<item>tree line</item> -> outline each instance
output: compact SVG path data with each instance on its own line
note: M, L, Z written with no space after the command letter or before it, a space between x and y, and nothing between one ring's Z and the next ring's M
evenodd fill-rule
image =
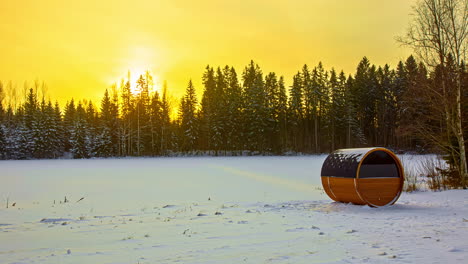
M271 154L299 153L325 153L340 148L375 146L385 146L396 150L431 151L436 147L419 134L416 125L422 123L429 133L435 135L446 128L440 124L441 117L430 106L438 103L420 93L429 85L438 86L440 75L437 69L429 73L424 64L410 56L406 61L399 62L395 70L387 65L376 67L365 57L360 61L354 74L348 76L342 71L326 70L320 62L312 68L305 64L292 78L292 85L286 87L284 77L272 72L264 74L259 65L252 61L244 68L240 78L234 67L206 67L203 76L203 96L199 101L193 82L189 81L184 95L180 100L177 116L171 118L171 105L168 101L167 87L159 91L152 91L152 76L148 73L141 75L135 84L130 83L130 78L121 82L120 87L105 91L98 107L91 101L68 101L63 109L57 104L38 96L38 87L29 89L22 104L15 108L10 104L5 106L0 100L0 159L60 158L67 154L74 158L171 155L175 153L208 153L214 155ZM464 87L463 108L467 108L466 70L464 70ZM0 82L0 94L4 94L4 87ZM133 84L137 92L131 90Z
M71 157L75 158L176 155L180 153L222 155L308 153L322 153L341 148L383 146L399 151L439 151L445 154L450 168L443 172L455 180L454 186L467 186L468 180L466 135L468 131L468 80L465 62L468 49L468 0L418 0L413 8L413 14L407 34L397 40L413 49L420 61L411 56L394 67L373 65L365 56L359 63L354 74L347 75L332 68L328 70L320 63L312 67L305 65L292 77L291 85L287 86L284 77L272 72L266 73L252 60L239 75L233 66L216 67L206 66L203 76L203 96L199 99L192 81L188 82L185 93L176 107L171 104L166 86L160 91L154 91L150 72L141 75L134 85L130 76L104 93L101 103L97 105L90 101L68 101L63 109L39 92L39 84L24 92L22 103L17 101L18 92L9 85L8 93L10 101L6 103L4 86L0 81L0 159L18 159ZM178 109L177 117L172 115L174 107Z

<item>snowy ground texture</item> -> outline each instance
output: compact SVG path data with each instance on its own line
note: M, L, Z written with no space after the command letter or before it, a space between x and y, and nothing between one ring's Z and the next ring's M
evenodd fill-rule
M458 190L439 192L404 193L393 207L376 208L332 202L321 189L320 170L326 155L320 156L285 157L171 158L22 161L0 161L0 263L322 263L466 263L468 256L468 191ZM7 197L10 207L5 209ZM63 203L66 195L68 202Z

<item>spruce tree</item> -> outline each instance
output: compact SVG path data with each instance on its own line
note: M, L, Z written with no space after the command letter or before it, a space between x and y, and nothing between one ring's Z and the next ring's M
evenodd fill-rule
M312 116L313 114L314 125L313 152L317 153L321 152L321 141L325 142L326 137L321 135L327 135L327 132L325 131L326 113L328 106L329 102L328 87L327 83L328 79L328 74L324 68L322 63L320 61L317 66L313 68L311 75L313 100L312 101L313 107Z
M196 144L198 140L198 125L196 109L198 104L196 96L195 89L191 80L190 80L187 87L184 97L182 98L179 110L180 130L180 145L183 151L194 151L197 145Z
M302 68L300 75L296 81L296 86L301 86L302 92L303 111L301 121L299 121L299 126L297 129L302 132L302 137L297 140L302 143L300 143L302 150L307 150L309 151L313 149L316 151L318 146L318 120L318 109L319 89L318 87L319 83L317 79L317 72L316 67L311 74L306 63Z
M277 112L278 116L277 118L279 123L280 145L280 150L283 151L288 147L288 98L286 93L286 89L283 76L281 76L278 82L278 97L275 108Z
M375 66L371 65L368 59L365 56L360 62L357 68L352 87L352 92L353 104L355 108L360 127L370 145L374 145L376 135L375 130L376 126L375 122L376 118L376 98L377 82Z
M301 73L299 72L293 76L293 83L290 88L289 95L290 93L289 102L289 106L288 110L289 114L289 138L291 147L293 151L303 151L302 144L302 136L303 134L301 129L303 121L303 116L304 112L303 107L303 90Z
M243 145L242 140L243 136L242 123L242 90L239 83L236 71L235 71L234 67L230 67L226 66L224 69L224 75L227 84L225 93L226 103L225 101L226 117L225 129L226 147L227 150L241 150Z
M49 138L47 138L49 130L49 126L46 114L46 107L47 107L44 97L39 106L34 113L34 117L32 125L31 138L32 143L33 141L31 152L32 157L39 159L48 158L50 154L49 149Z
M390 70L390 66L387 63L383 68L379 66L376 73L378 83L376 93L376 137L375 144L383 146L395 146L395 131L397 120L398 104L396 91L394 83L395 75L395 71Z
M96 140L96 148L95 146L96 155L102 157L109 157L113 156L113 144L112 139L111 132L113 128L112 105L108 90L106 88L103 99L101 100L100 115L98 128L98 132Z
M42 146L38 144L41 140L40 136L39 111L39 107L36 94L32 88L30 88L26 97L25 102L23 106L22 124L20 127L20 133L21 137L20 144L21 151L23 158L30 158L35 157Z
M262 152L266 150L266 139L264 134L267 129L267 119L266 94L263 79L263 74L259 66L252 61L251 61L249 65L245 67L243 74L243 79L244 97L245 107L244 111L246 134L246 141L248 145L248 149L252 151L258 151Z
M161 132L162 122L162 103L158 91L155 91L152 96L151 99L148 111L149 111L149 115L150 119L149 122L151 137L150 150L151 148L151 155L161 155L161 142L162 136Z
M62 117L62 113L58 102L55 102L54 108L53 121L54 125L56 129L54 133L54 149L55 157L59 157L64 155L65 149L65 137L64 126Z
M41 131L40 136L42 141L42 145L41 154L38 158L55 158L61 155L59 148L60 145L59 140L58 130L59 130L56 120L55 112L51 102L45 103L45 100L42 100L41 105L41 122L42 124L40 128Z
M226 77L219 66L216 71L215 78L215 86L213 97L211 101L211 108L212 112L211 117L211 137L210 139L211 149L215 150L215 155L217 155L219 150L226 149L227 142L226 133L227 112L226 103L226 91L228 83Z
M339 148L344 148L346 143L346 122L347 124L346 115L347 111L346 106L346 78L344 73L342 70L338 76L333 68L332 68L330 72L330 78L329 82L330 86L330 109L328 115L329 115L328 119L327 117L330 134L330 151L333 151Z
M132 154L133 140L134 133L133 128L133 120L134 104L133 95L131 91L130 73L129 71L127 81L122 80L120 88L121 88L122 110L121 133L120 138L121 146L120 148L123 156Z
M74 129L76 114L76 110L75 106L74 99L71 99L71 101L66 103L64 112L63 121L63 135L64 141L63 143L65 152L69 152L71 150L72 146L71 140L72 134L72 130Z
M76 109L76 113L75 118L73 124L73 128L71 132L71 151L73 158L78 159L90 158L89 139L89 133L87 124L86 119L86 113L83 107L81 102L79 102Z
M136 151L137 156L150 154L151 136L151 130L149 122L150 118L149 113L150 95L150 91L152 84L152 78L148 71L145 74L140 76L140 77L137 81L137 88L138 92L135 99L136 99L135 105L136 107L136 126L135 128L137 133L136 142Z
M360 118L357 105L356 92L354 84L354 79L350 75L346 81L346 91L345 95L346 101L346 110L347 108L346 117L346 122L347 126L346 131L346 148L361 147L367 143L367 140L364 134L360 124Z
M348 121L347 114L348 113L347 104L349 99L346 97L347 93L347 79L344 71L341 71L338 77L337 89L335 89L334 98L334 104L336 107L337 115L335 125L336 130L338 135L340 139L338 143L335 148L346 148L346 137L347 139L346 133L348 125Z
M171 124L170 115L171 109L168 98L167 85L164 81L162 92L161 107L161 136L160 143L161 141L160 151L161 155L167 155L168 151L174 149L174 144L177 140L174 140L173 125Z
M216 86L215 73L212 67L211 68L208 64L203 75L203 80L204 90L201 102L200 123L201 134L200 137L200 147L205 150L211 150L215 148L218 142L212 142L215 133L215 113L217 109L215 104L216 96Z
M280 112L280 89L277 76L274 72L270 72L265 78L266 107L267 114L266 118L267 128L265 132L265 136L267 137L267 150L271 151L275 153L281 153L282 149L280 143L280 122L279 118Z

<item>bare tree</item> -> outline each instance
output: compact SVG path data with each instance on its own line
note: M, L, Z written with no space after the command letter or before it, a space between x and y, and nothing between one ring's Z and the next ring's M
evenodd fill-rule
M436 106L441 105L443 109L443 114L447 130L445 139L449 144L451 135L456 136L458 146L451 146L449 151L456 161L455 165L460 173L461 181L464 188L467 186L468 176L464 135L462 127L461 103L462 75L463 71L462 66L466 59L468 47L468 0L419 0L413 8L414 13L407 33L404 37L398 38L398 41L413 48L417 55L429 66L434 68L439 67L441 78L440 87L433 87L428 89L437 99ZM449 76L448 68L452 65L447 65L447 61L452 61L455 66L454 70L456 82L455 89L450 89L447 84ZM441 138L432 138L440 143Z
M7 84L6 89L8 101L8 105L12 107L14 111L16 111L19 104L19 97L16 84L12 84L14 83L10 80Z
M3 85L3 84L0 80L0 103L2 103L2 102L5 97Z
M42 84L37 78L34 82L34 88L33 88L38 97L38 98L45 99L47 95L48 88L45 82L43 80Z

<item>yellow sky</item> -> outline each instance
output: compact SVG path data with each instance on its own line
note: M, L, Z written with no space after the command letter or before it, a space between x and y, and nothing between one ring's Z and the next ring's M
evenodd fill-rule
M282 1L278 0L196 1L170 0L134 0L130 1L108 0L82 0L78 1L56 0L0 0L0 81L6 82L11 81L22 89L24 81L31 82L38 79L47 83L49 96L62 102L73 97L77 99L88 98L98 103L105 89L126 76L127 69L139 73L148 68L160 81L167 80L170 92L177 97L181 96L191 77L198 92L202 93L201 78L204 68L208 64L215 66L228 64L235 66L240 76L245 65L252 59L259 63L265 73L272 71L285 76L288 85L292 76L306 63L313 67L321 60L327 69L331 67L353 73L360 59L365 55L374 63L380 65L387 63L394 67L398 60L406 58L410 53L395 42L394 37L405 33L413 0L298 0Z

